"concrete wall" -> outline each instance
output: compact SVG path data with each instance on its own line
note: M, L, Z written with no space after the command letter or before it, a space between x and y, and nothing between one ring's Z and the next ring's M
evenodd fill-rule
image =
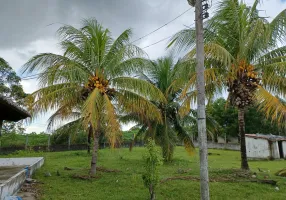
M17 173L17 174L13 176L2 184L0 186L0 200L2 200L6 198L4 197L10 196L14 194L20 189L22 185L25 181L26 177L26 173L25 170L23 170Z
M282 144L284 157L286 160L286 141L282 141Z
M240 145L238 144L226 143L228 144L216 143L208 142L207 147L208 145L208 149L221 149L234 150L239 151L240 149ZM198 145L199 147L198 142L194 142L195 147L198 147Z
M14 194L20 189L22 185L25 181L27 177L26 176L26 170L24 169L19 172L4 182L0 185L0 200L2 200L6 197ZM29 166L30 178L35 171L35 170L41 167L44 163L44 158L42 157L37 157L35 158L0 158L0 166Z
M246 143L247 157L250 158L269 158L271 154L270 153L269 145L268 140L257 138L246 137Z
M40 161L41 160L43 160L43 157L29 157L27 158L0 158L0 166L29 166L34 164Z
M272 158L276 159L280 159L279 149L278 142L276 141L274 142L272 142L271 148Z

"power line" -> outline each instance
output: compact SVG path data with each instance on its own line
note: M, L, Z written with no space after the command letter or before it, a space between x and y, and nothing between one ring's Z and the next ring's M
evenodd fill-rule
M167 37L166 37L158 41L144 47L142 49L148 48L159 43L168 39L172 37L172 35ZM188 27L188 28L192 28L190 27L192 26L196 23L194 23L189 26Z
M156 42L146 46L141 49L143 49L148 48L159 43L168 39L172 37L173 36L169 36L167 37L162 39Z
M157 31L166 26L180 17L190 10L192 9L190 8L188 9L176 17L170 21L154 30L147 34L131 42L132 43L134 43L152 34Z

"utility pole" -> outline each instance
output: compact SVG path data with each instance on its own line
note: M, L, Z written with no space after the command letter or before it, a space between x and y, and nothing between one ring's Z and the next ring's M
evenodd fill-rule
M197 90L198 94L197 99L197 115L198 127L199 143L200 165L200 173L201 195L201 200L209 200L209 187L208 164L208 158L206 126L205 100L205 91L204 68L204 47L203 24L203 19L207 18L209 15L206 10L208 9L208 5L206 0L188 0L189 4L195 7L195 17L196 39L196 59L197 67L196 65L197 81ZM203 4L204 1L204 6Z

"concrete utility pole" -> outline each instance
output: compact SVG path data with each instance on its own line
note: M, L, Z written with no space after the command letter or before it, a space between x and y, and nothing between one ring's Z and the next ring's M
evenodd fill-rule
M188 0L189 4L193 6L195 5L195 17L196 39L196 58L197 64L196 68L197 78L197 89L198 93L197 102L197 113L198 127L199 143L200 165L200 172L201 194L201 200L209 200L209 187L208 164L208 158L206 126L205 102L205 91L204 68L204 47L203 24L203 19L208 17L208 13L204 12L208 8L208 4L204 4L204 10L203 7L202 2L206 2L206 0Z

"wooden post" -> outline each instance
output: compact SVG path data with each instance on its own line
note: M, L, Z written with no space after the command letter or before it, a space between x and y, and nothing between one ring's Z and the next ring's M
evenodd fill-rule
M0 120L0 138L2 136L2 132L1 132L3 124L3 120Z
M71 140L71 134L69 134L68 141L68 150L70 150Z
M47 148L49 152L50 150L50 134L48 134L48 147Z
M28 148L28 133L26 136L25 146L25 150L29 149Z

